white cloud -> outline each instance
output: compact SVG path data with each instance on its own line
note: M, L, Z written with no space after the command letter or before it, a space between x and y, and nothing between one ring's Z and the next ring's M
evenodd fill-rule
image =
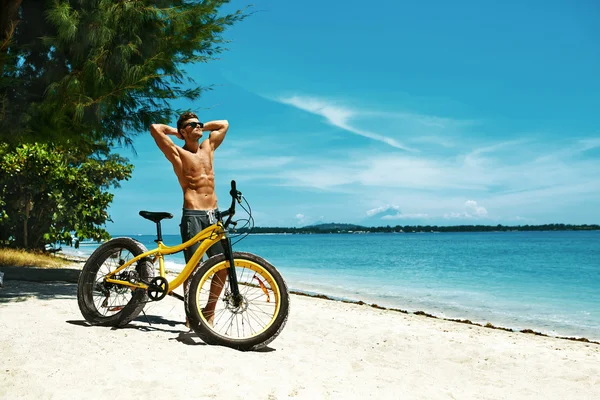
M428 214L418 213L402 213L400 207L395 205L386 205L371 209L366 212L367 217L368 217L384 220L417 219L428 218Z
M451 212L449 213L445 213L443 217L446 219L469 219L473 217L469 214L465 212L459 213L455 212Z
M295 215L296 220L296 224L303 225L307 223L307 222L306 218L304 214L299 213Z
M472 200L468 200L464 203L464 207L468 210L461 212L448 212L444 214L444 219L479 219L488 217L488 213L485 207L480 206L476 201Z
M385 205L387 206L383 206L371 209L366 212L366 215L370 217L390 211L397 213L401 212L399 207L398 206L390 205Z
M300 96L292 96L292 97L278 99L282 103L287 104L308 112L325 117L329 123L335 126L358 135L385 143L395 148L413 152L417 151L404 145L393 138L359 128L351 124L351 120L360 114L359 112L318 99Z
M469 200L465 202L465 206L470 210L471 214L473 214L478 217L483 217L487 216L488 212L487 211L484 207L478 205L476 201L472 200Z

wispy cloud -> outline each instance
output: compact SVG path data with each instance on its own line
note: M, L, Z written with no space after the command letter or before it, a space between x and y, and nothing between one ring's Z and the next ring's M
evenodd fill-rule
M367 130L359 128L351 123L352 119L360 115L360 112L355 110L332 103L309 97L293 96L279 99L280 102L323 117L331 124L337 127L358 135L371 139L385 143L395 148L413 152L417 150L410 148L391 137L383 135Z
M600 147L600 138L590 138L586 139L583 139L578 142L581 146L580 151L585 151Z
M586 152L600 147L600 137L592 137L571 141L563 141L562 146L552 149L548 153L541 154L536 157L536 162L541 163L549 163L564 162L573 158L577 158Z
M428 127L444 129L457 128L464 128L480 124L480 122L475 120L467 120L447 118L410 112L399 112L377 111L363 111L362 114L369 116L384 117L398 119Z
M491 160L483 156L496 153L509 149L516 150L519 151L518 147L532 141L528 139L517 139L519 140L502 141L504 142L495 143L474 149L464 156L464 164L471 167L479 166Z
M401 220L428 219L428 214L422 213L403 213L398 205L391 205L387 205L378 207L366 211L366 215L371 221L376 220L384 221Z
M385 205L387 206L383 206L371 209L366 212L366 215L369 217L380 215L380 214L390 212L390 211L395 214L401 213L401 212L399 207L394 205Z

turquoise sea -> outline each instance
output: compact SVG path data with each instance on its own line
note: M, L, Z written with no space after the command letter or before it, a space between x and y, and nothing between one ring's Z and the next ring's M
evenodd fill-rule
M441 317L463 319L515 329L532 329L549 335L585 337L591 340L600 340L600 231L553 231L549 232L511 232L455 233L266 235L250 235L235 245L233 250L253 252L267 259L280 270L291 289L317 293L412 311L423 311ZM167 268L180 271L184 264L183 253L167 257ZM90 254L98 245L82 244L79 249L63 248L66 252L85 256ZM153 248L155 236L134 236L148 248ZM167 246L180 242L179 235L165 235Z

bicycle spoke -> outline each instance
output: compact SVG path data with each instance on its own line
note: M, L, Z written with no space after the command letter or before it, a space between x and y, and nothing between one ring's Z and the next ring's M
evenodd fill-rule
M248 325L251 330L251 331L253 334L257 332L257 330L253 328L252 323L250 319L250 313L246 313L246 318L248 322Z
M246 314L246 319L248 323L249 329L250 327L251 333L255 334L254 333L257 331L252 327L252 323L250 319L250 313L248 312L244 314Z
M254 312L252 310L248 310L248 315L253 317L253 319L257 322L262 325L263 324L262 320L259 315L258 315ZM272 316L269 314L265 314L270 318Z
M213 322L214 320L214 326L217 327L221 319L225 313L226 309L222 309L219 313L219 317L217 320L217 314L215 311Z
M235 316L235 314L231 314L231 316L228 321L229 322L229 326L226 330L226 333L228 333L230 328L231 330L233 326L233 320Z

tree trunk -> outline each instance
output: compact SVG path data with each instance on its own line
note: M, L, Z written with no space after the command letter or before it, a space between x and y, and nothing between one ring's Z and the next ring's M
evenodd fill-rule
M27 199L25 206L25 216L23 230L23 246L26 250L28 247L28 223L32 206L32 204L31 199Z

